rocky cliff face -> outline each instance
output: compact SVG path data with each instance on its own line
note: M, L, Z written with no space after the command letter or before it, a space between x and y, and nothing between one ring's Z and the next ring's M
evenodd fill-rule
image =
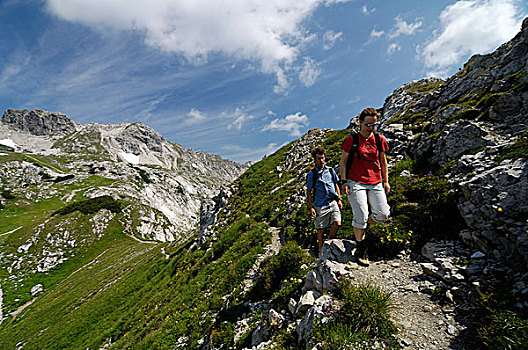
M399 159L405 157L418 158L445 169L454 189L460 192L460 211L469 227L461 236L465 242L522 269L528 269L528 167L526 154L528 114L528 19L526 19L519 34L490 54L473 56L458 73L444 81L439 79L427 79L410 83L396 90L386 99L381 120L384 124L380 131L390 139L394 158Z
M11 125L14 129L31 133L31 134L40 136L45 135L66 135L75 131L79 126L79 124L75 123L64 114L59 112L52 112L40 110L35 110L31 111L27 110L15 110L9 109L3 114L2 122L5 124Z

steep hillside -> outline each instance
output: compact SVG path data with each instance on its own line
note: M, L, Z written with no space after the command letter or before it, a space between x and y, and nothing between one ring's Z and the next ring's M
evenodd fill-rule
M323 316L326 309L338 309L340 302L336 296L327 294L337 287L333 283L359 269L353 261L343 265L338 261L332 262L339 253L335 251L318 262L305 252L314 242L312 221L308 214L304 199L305 173L313 166L309 150L317 144L329 149L328 164L335 167L340 156L339 146L350 130L314 130L254 165L226 191L232 194L216 214L216 222L204 229L200 240L196 237L184 243L159 243L154 247L146 243L128 242L136 249L132 263L113 262L123 251L117 248L99 252L95 260L77 271L70 270L63 282L49 288L15 319L10 318L2 324L0 340L8 347L18 343L28 349L66 344L73 348L95 348L103 346L118 348L166 348L215 349L230 347L242 348L260 345L261 349L276 348L304 348L310 341L314 320ZM418 216L408 212L390 227L374 226L370 232L378 257L393 257L404 248L411 248L440 232L428 230L431 220L419 220L415 226L411 221ZM413 208L418 212L432 212L432 225L442 226L432 209L455 204L447 193L448 183L443 179L430 178L409 186L408 191L395 191L390 203ZM384 321L388 328L375 334L374 342L392 339L393 348L398 348L394 327ZM348 205L344 211L346 219L339 238L352 238ZM417 187L425 180L435 184L422 191ZM407 205L411 193L420 197ZM318 287L312 286L315 278L324 281ZM93 269L89 284L82 280ZM395 166L396 174L397 179L402 169ZM126 239L116 232L116 239ZM313 297L312 305L305 299Z
M305 175L312 165L309 149L320 144L328 150L327 165L337 167L342 142L351 130L314 129L249 168L229 186L202 194L190 171L207 171L207 167L195 169L188 159L206 157L213 169L217 161L202 154L185 156L182 150L140 124L79 126L57 116L65 126L42 133L15 118L3 126L10 144L39 154L7 152L0 157L2 180L1 243L0 297L4 318L0 326L0 347L29 349L90 348L272 349L339 348L417 349L522 348L528 340L527 207L527 196L528 18L519 34L492 54L473 57L458 74L446 80L430 79L406 84L388 97L382 109L382 132L390 141L391 224L369 226L367 234L373 265L361 270L352 258L354 246L350 207L345 205L339 239L326 243L319 261L308 253L315 242L313 225L304 198ZM208 199L202 202L200 228L173 241L150 238L171 235L181 223L166 213L165 205L189 206L192 198Z
M160 242L170 241L185 242L199 222L199 212L201 201L212 196L242 173L246 167L210 154L194 151L166 141L155 131L142 124L101 125L93 124L82 126L72 121L63 114L43 111L23 111L7 110L0 122L3 148L0 157L0 320L17 316L37 295L61 284L67 278L91 264L93 269L108 254L112 257L104 261L112 267L112 259L127 261L144 250L149 251ZM128 271L132 266L115 266L111 273L121 278L121 269Z

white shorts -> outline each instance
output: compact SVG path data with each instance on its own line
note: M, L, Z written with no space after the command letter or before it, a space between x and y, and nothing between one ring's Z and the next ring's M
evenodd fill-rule
M353 219L352 226L357 228L366 229L369 216L369 204L372 214L372 218L374 221L382 223L388 220L390 213L390 207L387 202L387 198L382 183L380 183L373 185L367 185L348 180L348 184L350 191L348 198L352 207L353 215Z
M335 222L341 222L341 213L336 200L330 202L330 205L326 207L320 207L314 206L316 212L315 227L317 229L327 228L328 227Z

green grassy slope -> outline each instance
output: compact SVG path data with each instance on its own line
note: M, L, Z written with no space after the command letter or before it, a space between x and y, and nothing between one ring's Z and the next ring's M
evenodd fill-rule
M189 349L200 348L201 344L238 348L247 347L251 333L263 318L256 313L250 329L235 343L233 339L237 317L250 311L245 304L261 297L267 297L279 311L285 307L290 297L298 294L306 273L300 266L314 262L300 250L299 245L306 248L314 243L312 219L308 215L306 205L300 198L304 196L304 175L313 166L311 156L301 157L313 146L320 144L328 150L327 164L337 166L341 152L339 147L350 130L316 130L284 147L272 155L253 165L235 184L237 189L226 206L219 214L219 224L213 229L216 238L202 246L195 245L195 237L183 243L148 244L135 241L124 235L116 216L101 238L84 250L43 277L45 292L15 318L10 317L0 325L0 347L10 348L23 341L25 349L97 348L106 344L112 348L173 348L180 344ZM443 216L435 216L439 208L451 208L455 203L448 190L448 184L440 174L417 166L416 162L408 161L398 165L390 175L394 190L389 199L398 217L387 227L372 225L370 232L375 251L388 258L405 247L411 248L428 237L440 233L441 229L431 230ZM243 282L249 270L271 239L270 227L277 227L287 242L277 257L263 261L255 286L245 294ZM343 227L339 233L339 237L352 237L350 206L345 202ZM294 335L278 331L272 336L286 348L295 347ZM63 203L45 206L47 211L32 214L37 220L62 207ZM25 221L13 215L4 230L14 229ZM20 305L9 301L13 288L2 285L7 305ZM398 176L406 168L416 174L409 178ZM65 218L75 216L77 224L83 221L81 213L66 214ZM2 215L9 212L12 200L8 200ZM36 277L28 286L41 281ZM17 234L22 235L25 229L20 229Z

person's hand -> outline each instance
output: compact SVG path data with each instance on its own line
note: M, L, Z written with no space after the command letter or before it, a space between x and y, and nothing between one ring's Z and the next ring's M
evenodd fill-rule
M342 205L343 207L342 201L340 198L337 203L340 210L342 210Z
M313 215L311 216L315 218L316 216L316 212L314 208L312 206L310 209L310 214Z
M383 183L383 186L386 194L390 194L389 193L391 189L390 185L387 181L386 183Z
M345 195L349 195L350 193L349 187L348 183L344 183L342 186L342 191Z

